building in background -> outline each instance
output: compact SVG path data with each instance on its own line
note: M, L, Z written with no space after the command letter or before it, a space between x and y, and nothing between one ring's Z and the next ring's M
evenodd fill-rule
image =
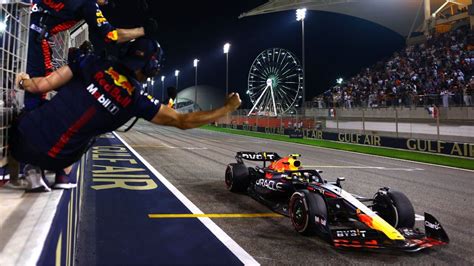
M186 88L178 93L176 105L176 109L181 112L191 112L194 110L210 110L216 107L224 105L224 99L223 90L213 87L205 85L199 85ZM194 102L196 88L197 90L197 103Z

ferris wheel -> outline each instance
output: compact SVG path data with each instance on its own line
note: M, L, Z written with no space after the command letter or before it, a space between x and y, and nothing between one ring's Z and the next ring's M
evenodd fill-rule
M248 115L255 114L262 114L274 116L285 113L294 107L298 107L299 102L302 98L303 84L303 70L299 61L294 54L287 50L280 48L272 48L264 51L257 56L250 69L248 77L248 88L247 93L252 101L253 106Z

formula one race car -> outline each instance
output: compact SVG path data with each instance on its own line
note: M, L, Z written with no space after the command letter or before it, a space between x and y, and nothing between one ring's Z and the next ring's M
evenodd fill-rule
M296 231L304 235L319 235L337 247L345 248L390 249L412 252L435 246L449 244L449 238L440 223L430 214L424 213L424 233L415 228L415 216L414 209L409 199L402 193L386 187L378 189L373 198L365 198L351 194L342 189L341 183L346 179L340 176L336 182L328 182L320 176L321 171L315 170L303 169L299 160L300 155L294 154L282 158L278 154L271 152L238 152L236 156L237 163L228 164L225 174L226 187L233 192L244 192L276 212L289 217ZM244 160L263 162L263 167L246 167Z

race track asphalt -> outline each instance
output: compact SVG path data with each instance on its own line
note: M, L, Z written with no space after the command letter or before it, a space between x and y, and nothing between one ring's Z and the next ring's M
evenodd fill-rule
M330 181L341 175L347 178L342 187L351 193L372 197L379 187L387 186L404 192L414 205L416 213L422 215L425 211L435 216L445 228L451 240L448 246L412 254L400 253L348 251L336 249L317 237L304 237L295 232L288 218L225 218L212 220L259 262L264 265L283 264L378 264L382 263L409 264L443 264L470 265L474 264L473 234L474 214L474 172L372 156L273 141L196 129L185 131L171 128L154 126L145 122L140 122L130 132L118 134L179 190L205 213L221 214L242 213L269 213L269 210L246 195L232 193L226 190L224 182L224 172L227 164L234 162L235 153L239 151L272 151L281 155L300 153L303 166L324 170L322 177ZM422 226L422 222L417 222L417 226Z

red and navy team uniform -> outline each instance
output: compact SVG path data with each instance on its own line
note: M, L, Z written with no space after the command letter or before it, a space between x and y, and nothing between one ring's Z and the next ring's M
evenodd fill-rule
M33 0L29 37L28 55L27 64L27 73L32 77L40 77L49 75L53 72L52 51L50 44L48 41L49 37L58 33L69 29L84 19L88 26L90 38L97 47L103 47L105 43L115 43L118 38L117 30L106 20L95 0ZM34 109L44 102L41 96L25 92L25 110L29 111Z
M68 63L74 74L73 79L60 89L58 93L52 100L36 109L22 116L13 128L11 148L13 157L22 162L36 165L44 169L53 170L62 169L76 162L89 147L94 137L116 129L133 117L139 117L150 121L157 113L162 103L142 91L141 84L132 78L129 72L119 65L99 58L94 55L89 55Z

